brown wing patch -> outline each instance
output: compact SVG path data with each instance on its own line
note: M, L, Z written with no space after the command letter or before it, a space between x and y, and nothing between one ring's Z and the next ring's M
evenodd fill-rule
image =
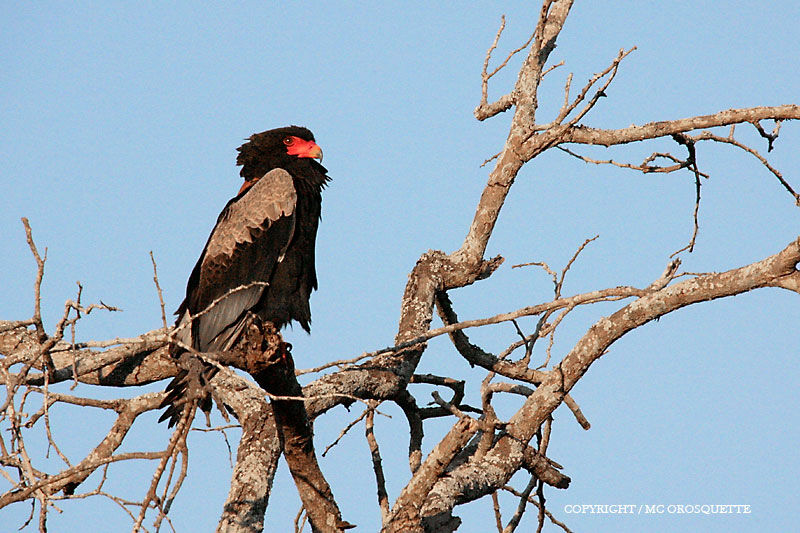
M194 314L200 313L193 328L197 347L201 349L217 349L216 343L222 331L236 321L243 312L251 308L258 302L266 288L263 282L268 282L276 263L285 252L293 235L297 195L291 175L283 169L274 169L266 174L245 192L227 205L210 237L200 263L197 284L187 308ZM202 314L203 309L222 296L215 304L214 312Z
M268 227L282 216L290 216L294 211L297 200L297 194L290 174L282 169L274 169L263 176L238 200L230 205L225 215L219 222L207 246L204 263L221 255L231 256L237 244L252 242L252 230Z

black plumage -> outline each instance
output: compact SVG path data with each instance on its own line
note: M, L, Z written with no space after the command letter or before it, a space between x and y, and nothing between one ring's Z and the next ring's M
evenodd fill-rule
M290 126L252 135L238 150L237 164L242 166L240 174L245 181L238 194L226 204L188 280L185 299L178 309L172 354L179 358L187 346L199 352L230 350L242 334L251 313L279 328L293 321L298 322L304 330L310 331L311 316L309 302L311 292L317 288L315 265L315 240L321 213L321 191L329 180L326 169L314 159L321 158L322 153L308 128ZM162 405L169 406L159 421L170 418L170 427L178 421L192 387L206 389L208 381L215 372L214 367L205 363L199 371L183 370L167 387L168 395ZM207 389L193 394L201 396L200 405L206 411L210 410L211 400Z

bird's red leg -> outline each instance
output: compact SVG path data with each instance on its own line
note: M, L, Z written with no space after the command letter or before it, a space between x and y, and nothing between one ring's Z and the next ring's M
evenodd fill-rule
M281 357L281 361L284 365L293 369L294 367L294 363L291 354L292 347L291 343L281 341L278 349Z

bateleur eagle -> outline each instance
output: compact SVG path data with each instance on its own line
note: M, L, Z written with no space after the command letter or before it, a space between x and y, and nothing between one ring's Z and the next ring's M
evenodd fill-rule
M199 352L225 351L231 348L244 332L251 313L279 329L295 320L309 333L311 317L309 302L311 292L317 288L315 265L315 240L321 213L321 191L329 180L326 169L314 159L322 159L322 153L311 131L303 127L291 126L254 134L238 150L237 164L242 167L240 174L245 180L237 195L226 203L188 280L185 298L177 311L175 342L170 353L179 358L188 346ZM199 387L199 406L208 414L212 404L207 381L216 373L215 367L191 357L190 369L184 369L167 387L168 394L161 406L168 406L159 421L169 419L170 428L180 419L190 387Z

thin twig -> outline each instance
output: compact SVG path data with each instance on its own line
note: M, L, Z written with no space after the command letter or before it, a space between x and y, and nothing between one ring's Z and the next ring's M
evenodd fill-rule
M341 369L367 358L372 357L371 353L364 353L360 355L349 359L345 359L334 361L309 369L300 369L295 371L295 375L298 376L310 373L314 373L334 367Z
M367 416L370 412L370 408L368 406L357 418L352 421L346 426L341 431L337 438L329 445L325 449L320 456L325 457L329 450L338 444L343 437L356 425Z
M607 76L608 77L604 84L596 91L583 108L572 118L568 121L567 125L572 126L578 123L595 105L600 98L606 96L606 91L616 76L620 62L637 48L634 46L626 51L622 48L612 63L603 71L594 75L583 88L571 104L563 106L554 122L560 125L569 116L586 97L591 88L600 80ZM569 92L568 86L564 93Z
M29 221L26 217L22 217L22 222L25 229L26 239L29 247L35 259L37 266L37 274L34 286L34 314L32 319L36 329L40 342L46 338L46 334L43 324L41 314L41 286L43 278L45 262L47 258L47 248L45 248L44 258L40 255L33 239L31 227Z
M380 402L373 400L369 402L371 405L366 411L365 435L370 449L371 457L377 485L377 496L382 518L382 524L386 525L390 512L385 478L382 466L382 461L378 443L374 433L374 418L375 408Z
M305 508L301 504L301 506L297 513L295 517L294 523L294 527L295 533L300 533L303 529L306 523L307 515L305 512Z
M194 418L194 411L197 406L195 401L192 405L188 405L186 409L170 439L168 446L153 475L150 487L141 505L139 514L133 526L132 532L136 533L141 529L147 510L151 503L156 502L156 491L165 469L170 459L176 459L176 452L180 452L182 445L185 441Z
M520 501L516 511L504 529L502 533L513 533L516 529L526 509L529 497L534 488L537 486L537 480L532 475L526 487L520 495Z
M695 146L695 141L687 135L677 133L672 135L673 139L680 144L686 146L689 153L687 160L689 164L689 168L693 171L695 180L696 198L693 213L693 232L688 244L670 255L671 258L686 250L690 253L693 251L699 230L699 210L701 198L701 183L700 179L701 175L697 166Z
M163 328L166 330L168 326L166 318L165 305L162 290L160 286L158 277L156 261L155 261L152 249L149 253L151 260L153 268L153 279L157 292L159 300L162 322Z
M544 515L555 525L562 529L566 533L573 533L566 525L555 518L550 511L544 508ZM517 490L510 486L506 485L501 488L517 497L521 497L521 492L517 491ZM541 509L540 503L530 496L527 498L529 504L535 505L539 509Z
M577 153L563 146L557 146L558 149L572 156L585 162L597 165L611 165L621 168L639 171L645 174L652 173L671 173L688 167L690 163L681 160L668 153L655 152L649 156L640 164L622 163L611 159L601 160L594 159ZM659 166L650 164L657 158L669 159L677 164L669 166ZM709 178L708 174L700 172L701 177Z
M710 132L706 131L690 138L695 141L700 141L711 140L717 142L729 144L737 147L749 153L758 159L778 180L785 189L794 197L796 206L800 207L800 194L796 192L792 186L785 180L781 172L769 164L766 158L761 155L758 151L734 139L732 133L727 137L718 136Z
M498 533L503 533L502 517L500 507L497 491L493 491L491 495L493 506L496 526Z

